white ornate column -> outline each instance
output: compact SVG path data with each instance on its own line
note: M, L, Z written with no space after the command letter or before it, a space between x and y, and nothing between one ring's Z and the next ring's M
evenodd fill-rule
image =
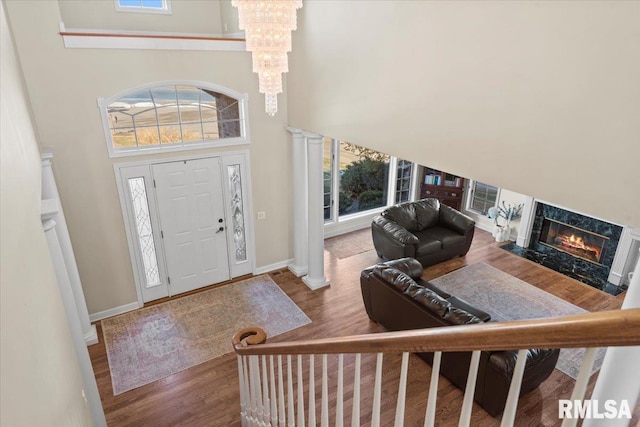
M86 345L91 345L99 342L95 326L91 324L76 262L64 214L59 200L59 195L52 170L51 161L53 155L52 151L44 150L41 155L42 163L42 200L57 204L57 211L52 216L55 222L57 228L56 232L70 284L78 317Z
M308 273L308 194L307 179L308 175L307 168L307 153L305 137L300 129L289 127L287 129L292 135L292 181L293 201L293 252L294 256L292 264L288 267L298 278Z
M308 274L301 280L311 289L313 290L330 285L324 274L324 206L323 199L324 195L323 184L323 137L319 135L307 133L302 133L306 138L307 144L308 164L308 231L309 263Z

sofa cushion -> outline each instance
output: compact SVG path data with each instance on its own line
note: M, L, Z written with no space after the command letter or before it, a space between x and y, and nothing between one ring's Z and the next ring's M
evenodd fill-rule
M440 252L442 249L442 244L439 240L435 239L419 239L418 237L419 241L416 248L416 255L417 257L429 254Z
M382 216L396 223L410 232L418 231L419 230L414 203L410 202L406 203L402 203L388 208L382 213Z
M452 306L450 302L440 296L435 292L419 284L406 274L394 268L381 264L379 264L374 267L373 271L375 275L381 278L408 297L425 308L434 316L438 317L452 325L459 325L475 323L482 323L483 321L477 317L461 308Z
M437 225L439 221L439 208L440 204L437 199L429 198L430 199L425 199L414 202L414 207L419 230L423 230Z
M413 258L409 257L405 257L399 259L391 260L387 261L382 264L399 270L408 275L413 279L420 279L422 275L424 270L420 262Z
M383 264L379 264L374 267L374 274L391 284L397 289L403 292L412 286L417 287L417 283L409 276L401 271Z
M440 226L436 226L425 230L414 232L414 234L421 242L424 240L435 240L441 242L441 248L446 249L452 246L464 243L466 237L450 229Z

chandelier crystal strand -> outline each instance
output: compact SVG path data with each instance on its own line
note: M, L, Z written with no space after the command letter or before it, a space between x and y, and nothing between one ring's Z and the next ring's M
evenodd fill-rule
M292 50L291 32L297 28L297 21L296 10L302 7L302 0L232 0L232 5L238 8L239 18L239 28L245 31L246 50L252 52L252 70L258 74L259 80L259 92L265 94L265 110L270 116L274 116L277 111L277 94L282 92L282 73L288 72L288 62L287 53Z

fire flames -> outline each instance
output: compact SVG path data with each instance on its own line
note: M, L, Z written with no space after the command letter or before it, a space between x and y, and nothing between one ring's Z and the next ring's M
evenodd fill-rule
M577 236L574 234L569 235L559 235L559 244L566 250L580 256L587 257L597 262L600 258L600 248L586 244L581 236Z

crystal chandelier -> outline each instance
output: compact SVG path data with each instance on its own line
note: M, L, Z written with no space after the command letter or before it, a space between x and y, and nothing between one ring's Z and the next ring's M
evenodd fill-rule
M238 8L239 16L239 28L245 30L246 50L252 52L253 71L259 74L259 92L265 94L265 109L270 116L274 116L277 111L277 94L282 92L282 73L288 72L287 52L291 51L291 33L297 27L296 10L302 7L302 0L232 0L232 5Z

